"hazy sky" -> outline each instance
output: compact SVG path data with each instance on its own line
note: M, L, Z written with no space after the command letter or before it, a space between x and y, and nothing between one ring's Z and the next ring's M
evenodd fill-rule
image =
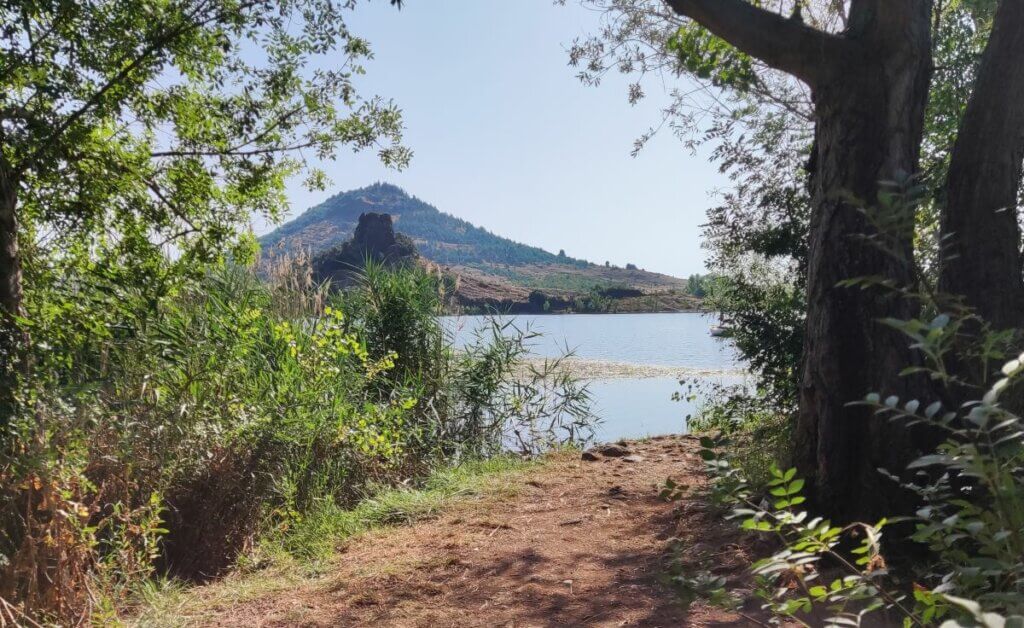
M598 16L572 2L555 7L550 0L407 0L401 12L383 0L360 3L349 19L353 32L368 39L376 53L359 85L363 95L377 94L394 99L404 113L407 144L416 153L409 168L399 173L382 167L371 153L356 155L346 152L325 168L333 184L328 192L309 193L297 182L291 187L292 217L333 194L379 181L392 182L437 208L512 239L597 262L634 263L647 269L683 276L703 270L704 251L700 247L700 228L714 191L727 183L703 154L694 155L669 133L657 136L636 158L629 156L635 139L659 119L659 107L665 103L660 82L646 85L649 97L636 106L628 104L625 77L611 76L598 88L583 86L576 78L565 51L575 37L592 31ZM255 224L258 234L270 231L271 225Z

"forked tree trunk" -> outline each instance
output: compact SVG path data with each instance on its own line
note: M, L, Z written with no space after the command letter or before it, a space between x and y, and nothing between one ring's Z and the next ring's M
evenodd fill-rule
M816 510L841 520L864 519L904 510L908 502L897 485L878 473L881 466L899 472L917 451L905 426L880 419L864 406L850 406L870 392L898 395L905 400L914 388L899 373L914 361L907 338L879 322L886 317L906 319L915 315L914 304L886 287L839 287L844 279L882 277L900 287L913 287L913 210L908 206L881 207L878 196L881 182L902 181L917 171L931 68L928 4L920 1L898 23L879 24L880 15L862 26L860 55L849 59L813 90L817 117L814 160L811 176L813 203L809 240L807 320L794 457L796 465L812 487ZM869 217L881 214L882 233Z
M830 35L760 8L745 0L666 0L675 11L694 20L743 51L806 82L812 89L817 117L808 270L807 325L795 449L797 466L810 482L818 511L839 519L867 518L906 504L898 487L877 473L881 466L897 471L914 456L916 449L904 426L877 419L866 407L849 406L871 392L905 394L911 386L898 373L913 362L907 339L879 322L884 317L907 318L915 313L913 304L884 289L841 288L836 285L846 279L878 277L900 287L912 287L913 209L904 207L883 238L862 210L878 210L880 181L900 181L916 173L931 72L930 4L929 0L850 0L847 33ZM868 236L887 242L887 253L867 240Z
M991 35L985 50L971 97L960 125L948 172L945 203L941 216L942 254L939 289L943 292L964 297L964 302L997 329L1021 328L1024 321L1024 285L1017 213L1018 193L1024 156L1024 2L1003 0L998 7ZM961 373L977 383L983 373Z

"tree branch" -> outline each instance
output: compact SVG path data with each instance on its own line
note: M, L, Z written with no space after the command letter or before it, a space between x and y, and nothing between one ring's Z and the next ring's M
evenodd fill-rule
M179 149L151 152L150 158L177 157L241 157L261 155L292 152L318 144L317 140L312 140L290 145L283 145L244 150L240 149L230 148L220 150L214 149ZM246 146L252 142L246 142L241 145Z
M717 36L749 55L759 59L772 68L791 74L814 87L833 64L829 62L835 58L846 42L841 38L808 26L798 19L789 19L770 11L759 8L743 0L665 0L670 7L679 14L693 20Z

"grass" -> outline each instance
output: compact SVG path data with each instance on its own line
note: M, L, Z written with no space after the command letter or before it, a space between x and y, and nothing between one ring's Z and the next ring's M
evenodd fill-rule
M328 502L315 509L291 528L278 536L279 545L288 553L306 562L313 562L330 556L337 544L367 531L393 525L404 525L435 517L454 502L493 492L500 487L495 486L495 478L527 468L531 463L515 457L503 456L480 461L468 462L456 467L439 469L427 477L419 487L379 490L352 509L344 509ZM503 492L510 489L505 485Z
M526 460L512 456L503 456L435 470L419 486L381 489L349 510L326 503L291 526L263 539L253 553L242 561L235 572L210 585L195 587L173 580L155 580L140 588L133 616L125 621L126 625L153 627L194 625L228 607L300 585L324 576L338 545L368 532L394 526L406 525L435 517L465 502L479 499L512 496L519 490L517 479L524 472L544 464L543 460Z

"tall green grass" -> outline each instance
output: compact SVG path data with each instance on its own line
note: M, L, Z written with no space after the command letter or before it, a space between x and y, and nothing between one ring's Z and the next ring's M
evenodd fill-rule
M445 491L429 485L424 498L380 488L413 484L447 466L494 456L514 443L527 452L579 435L590 419L585 390L568 377L540 370L524 376L515 369L529 336L496 324L463 350L456 350L438 319L445 296L441 279L422 270L369 266L358 286L342 293L312 282L308 267L300 260L259 277L250 269L229 265L157 298L96 285L87 277L69 277L64 284L37 288L30 296L35 369L19 390L19 406L0 459L0 594L29 617L65 622L84 621L97 612L111 614L144 581L159 573L200 580L218 577L267 538L298 555L311 555L355 529L355 520L382 521L426 508ZM354 506L369 496L390 495L391 504Z
M454 503L483 494L495 476L508 474L530 468L538 463L516 456L509 455L470 461L451 467L439 467L414 486L380 487L368 487L368 496L349 508L327 499L284 530L270 532L264 541L271 550L282 550L303 561L313 561L328 557L338 544L360 534L383 527L408 524L435 517Z

